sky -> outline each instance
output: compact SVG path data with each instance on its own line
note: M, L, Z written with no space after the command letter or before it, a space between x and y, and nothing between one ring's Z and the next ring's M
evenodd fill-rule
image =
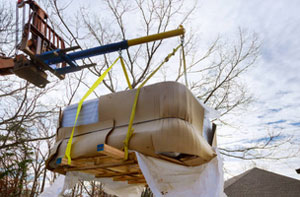
M256 0L248 1L238 1L204 0L199 2L199 10L197 10L199 18L198 22L203 36L209 39L219 34L229 36L239 28L246 29L247 32L255 32L261 42L260 55L254 67L241 79L246 82L250 92L254 95L255 100L249 108L247 112L238 118L235 117L241 124L244 131L235 139L221 141L219 145L229 147L234 144L258 142L264 139L266 132L272 132L281 134L280 140L290 140L292 144L287 144L277 149L277 156L283 156L289 153L299 150L300 136L300 54L300 17L299 13L300 1L271 1L267 0L261 1ZM242 162L238 160L225 161L225 166L234 170L228 173L233 176L251 167L256 166L295 178L300 179L300 175L296 174L294 169L300 168L300 156L298 152L298 158L292 158L280 161L268 160L264 160L252 162Z
M248 91L254 96L254 101L245 112L237 116L232 116L235 121L239 123L239 128L220 127L218 131L220 135L234 134L234 137L227 138L221 137L218 142L221 147L231 148L238 146L250 146L257 143L266 141L268 134L281 134L275 139L275 143L279 143L285 141L290 141L275 149L274 157L285 157L292 154L297 154L298 157L289 158L284 160L266 160L244 161L237 159L232 159L226 158L224 164L227 170L225 178L229 178L255 166L298 179L300 179L300 175L296 174L295 169L300 167L300 156L299 152L300 134L300 90L299 86L300 80L300 55L298 54L300 50L300 17L299 13L300 5L300 1L294 0L279 0L275 1L267 0L262 1L258 0L245 1L239 0L199 0L196 9L189 22L187 30L192 30L200 36L203 43L211 43L218 36L225 38L233 39L239 28L249 33L255 33L261 44L260 53L257 61L254 66L241 78L241 82L246 83L248 87ZM98 12L99 6L101 2L96 2L92 0L80 1L74 0L68 9L76 9L79 5L83 5L94 11ZM133 22L126 25L127 30L132 36L138 35L138 29ZM105 12L103 9L99 15L105 16ZM192 4L192 0L186 1Z
M234 146L249 145L265 141L268 133L281 133L276 142L289 140L290 143L285 144L277 148L276 152L276 156L285 156L289 153L294 153L300 149L300 103L300 54L300 16L299 12L300 8L300 0L278 0L274 1L268 0L253 0L249 1L235 0L199 0L191 22L192 29L201 35L201 40L208 43L214 40L217 36L230 37L236 36L236 33L239 28L251 33L256 33L261 43L260 54L255 66L242 77L240 81L246 83L255 100L249 107L246 112L237 117L234 117L236 121L240 123L240 128L237 129L222 127L218 130L219 134L234 133L235 138L220 138L219 142L220 146L229 148ZM236 159L226 159L224 162L225 167L230 170L226 172L226 179L234 176L254 166L262 168L295 178L300 180L300 175L296 174L295 169L300 167L300 155L298 151L298 157L290 158L283 160L267 160L243 161ZM85 0L84 5L96 10L96 6L90 6L97 3L93 0ZM77 7L84 1L74 0L69 9ZM134 24L128 24L128 28L135 29ZM193 2L189 0L186 2Z

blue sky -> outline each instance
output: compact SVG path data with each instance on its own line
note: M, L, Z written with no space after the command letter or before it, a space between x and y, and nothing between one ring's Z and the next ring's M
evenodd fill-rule
M253 0L249 1L235 0L200 0L191 21L192 30L200 36L202 42L210 43L219 35L225 38L231 38L235 35L239 27L250 33L255 32L261 42L260 55L254 67L246 74L241 78L241 82L245 82L254 96L255 100L249 107L246 113L242 113L238 117L234 116L229 118L234 118L239 124L238 128L230 128L222 127L218 130L220 135L224 135L229 134L235 137L227 138L220 138L219 142L221 146L232 147L248 145L264 141L269 133L280 133L282 137L278 137L277 141L290 139L291 143L278 148L276 151L276 156L285 156L287 152L295 151L299 149L300 137L300 56L300 16L299 12L300 8L300 0L278 0L274 1L268 0ZM233 169L225 172L231 176L238 174L254 165L263 168L300 179L300 176L295 173L294 168L300 168L300 156L298 151L298 158L292 158L280 161L268 160L261 160L252 162L238 160L234 159L225 161L225 166L229 169ZM78 4L84 2L77 0L72 2L71 8L78 8ZM95 4L94 0L88 0L84 1L85 6ZM138 29L132 23L127 26L130 29ZM75 13L69 12L70 16Z
M200 7L198 11L200 32L209 39L219 34L229 36L238 28L246 29L249 32L256 32L261 42L261 52L255 67L250 70L241 80L246 81L250 91L254 95L255 101L249 108L240 118L236 118L236 121L240 121L243 131L233 139L225 139L219 143L228 146L235 144L259 142L264 139L264 135L268 132L279 132L286 138L292 137L292 145L287 145L277 149L277 155L283 155L286 150L299 150L300 128L300 54L300 17L299 13L300 5L300 1L271 1L267 0L261 1L256 0L248 1L238 1L204 0L199 3ZM300 156L298 151L298 157L280 161L264 160L266 161L255 161L255 165L270 170L300 179L300 176L295 173L294 169L300 167ZM254 165L250 162L242 162L239 160L225 161L225 166L235 166L236 171L230 171L231 175L235 175L248 168ZM228 127L229 133L232 131Z
M239 28L249 33L256 33L261 43L260 55L255 65L249 72L241 77L241 82L246 83L255 100L249 107L246 112L230 117L239 123L237 128L220 127L218 131L221 136L219 142L220 146L229 148L243 146L250 146L260 142L264 142L269 134L276 134L280 133L281 136L274 141L279 142L287 139L291 142L279 147L275 149L274 156L285 157L287 152L297 151L300 137L300 90L299 86L300 80L300 41L299 37L300 33L300 17L299 13L300 5L300 1L294 0L279 0L275 1L267 0L262 1L258 0L245 1L239 0L200 0L198 4L192 19L187 27L187 30L197 34L201 39L199 44L203 46L215 40L218 35L226 39L233 40ZM291 158L279 161L269 160L243 161L235 159L225 159L225 166L227 169L227 178L236 175L249 168L255 166L300 179L300 176L296 174L294 169L300 167L300 156L298 151L298 158ZM138 33L139 28L134 23L126 24L127 31L135 37ZM96 2L92 0L85 0L84 5L90 9L99 12L99 5L95 6ZM78 8L77 2L84 3L81 1L73 1L71 7ZM105 15L105 11L101 10L102 19ZM222 137L227 135L231 136L230 138ZM70 16L75 13L69 12ZM194 2L191 0L186 2Z

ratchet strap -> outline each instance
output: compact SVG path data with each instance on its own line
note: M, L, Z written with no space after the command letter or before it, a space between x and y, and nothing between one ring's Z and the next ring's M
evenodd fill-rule
M67 157L69 166L71 163L71 150L73 137L75 129L79 114L80 114L81 108L84 101L99 85L104 79L105 78L107 74L117 62L119 60L120 60L125 77L128 85L129 89L132 89L128 75L126 70L124 61L121 55L113 62L113 63L110 67L106 69L104 73L100 76L92 86L86 93L82 98L78 104L76 115L73 128L69 139L65 153L65 157ZM181 44L175 48L153 72L147 77L145 81L141 83L137 89L135 96L134 102L132 108L127 132L126 137L124 141L124 149L125 155L124 159L127 160L128 158L128 153L129 143L134 131L132 127L135 116L136 108L138 101L140 90L150 79L164 64L164 63L168 62L171 57L174 56L178 49L181 47L183 48L183 44Z
M126 70L124 61L121 55L120 56L120 60L124 74L128 85L129 89L133 89L132 88L128 75Z
M78 104L76 115L73 128L67 146L65 153L66 158L67 156L68 161L68 165L72 164L71 163L71 150L73 137L75 129L75 128L79 114L81 110L82 105L84 101L99 85L103 80L107 74L120 58L121 57L118 57L109 68L106 69L104 73L100 76L92 86L86 93L82 98Z
M128 124L128 129L124 143L124 149L125 155L124 159L127 160L128 158L128 153L129 143L134 131L134 130L132 127L135 115L136 109L137 104L140 91L140 90L159 69L171 58L182 45L179 45L169 54L168 55L160 65L149 75L146 79L137 89L133 105L130 117L129 126Z

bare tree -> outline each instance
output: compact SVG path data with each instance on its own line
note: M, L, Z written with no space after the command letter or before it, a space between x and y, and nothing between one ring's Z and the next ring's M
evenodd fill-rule
M45 124L50 125L48 120L54 121L53 117L58 114L56 103L47 104L45 95L55 90L53 88L56 84L52 84L45 89L37 89L28 83L13 76L1 76L0 81L0 168L0 185L1 195L8 196L18 196L22 195L29 196L37 196L36 191L39 185L39 177L44 167L45 153L42 153L38 147L43 143L43 140L51 140L54 136L54 130L50 128L43 134L40 129ZM0 9L0 52L10 56L15 49L14 41L15 23L13 15L14 12L10 3L5 3L1 0ZM33 175L34 179L32 183L29 177Z
M54 125L56 124L59 107L69 105L74 101L81 89L89 88L90 84L85 79L98 77L113 61L113 55L107 54L100 57L85 59L80 63L87 64L95 62L99 65L77 74L68 75L60 90L56 82L52 84L45 89L39 90L24 82L10 77L0 79L0 150L1 154L0 163L0 169L6 169L1 174L0 190L12 194L25 193L34 197L44 190L46 182L53 182L56 176L45 169L44 161L55 133ZM99 10L105 10L105 20L96 13L94 13L82 6L70 21L65 11L72 2L53 0L50 1L43 1L45 8L51 15L52 26L62 34L67 44L71 46L77 45L83 48L105 44L136 37L135 33L126 27L134 22L139 35L149 35L176 28L181 24L188 24L191 16L196 8L196 1L191 6L182 0L138 0L132 1L106 0L100 5ZM184 40L185 53L187 64L188 83L191 90L199 99L221 113L221 117L214 122L225 124L232 124L224 120L226 116L250 103L253 99L247 92L247 88L240 82L240 78L250 67L254 65L259 52L259 41L255 35L248 34L239 29L236 38L229 42L225 42L221 36L217 38L204 50L197 46L198 38L196 33L187 31ZM132 87L136 87L146 79L166 54L165 44L170 47L169 41L162 40L124 50L122 54L130 77ZM226 156L247 159L264 158L271 155L260 155L256 150L275 146L272 142L277 134L273 134L264 142L256 146L248 147L236 147L232 149L220 147L221 153ZM12 8L8 12L3 3L0 8L0 42L12 42L8 39L13 26L12 18L6 16L12 16ZM85 194L91 196L104 196L102 184L95 182L82 182L75 187L68 196L73 196ZM160 72L160 79L182 81L184 76L183 65L180 63L183 57L181 53L178 61L171 60L173 64L178 64L176 68L166 65L165 72ZM118 70L112 70L103 83L108 91L114 92L127 88L120 81ZM61 96L51 101L45 98L53 92L60 91ZM94 95L99 96L97 90ZM1 27L6 27L2 32ZM182 41L178 39L178 45ZM16 154L8 151L13 150ZM170 48L172 52L173 44Z
M239 28L238 35L238 39L232 41L236 43L224 43L221 38L217 38L205 52L196 46L196 36L192 33L187 33L185 40L186 55L187 63L187 71L189 78L190 88L199 99L210 106L221 112L221 117L238 107L251 102L251 95L247 94L247 89L240 82L239 77L250 67L255 63L259 50L259 42L255 35L248 35ZM89 38L93 40L100 45L122 39L128 39L128 31L124 24L128 24L133 15L140 20L135 21L140 26L139 31L141 35L146 35L163 32L174 27L173 18L180 17L184 22L188 19L191 12L195 9L195 5L185 12L181 9L185 6L183 1L146 1L136 0L135 2L105 1L107 9L111 14L110 21L102 22L95 13L92 18L90 12L84 8L80 8L83 21L88 31ZM163 40L135 47L134 49L127 49L123 57L125 57L127 69L129 70L133 88L139 84L148 76L158 63L157 59L163 59L159 54L161 52ZM91 69L92 73L99 76L104 68L108 67L112 61L109 54L104 56L101 66L95 67ZM177 71L167 76L161 76L167 80L171 80L175 78L176 82L182 80L184 73L181 63ZM113 71L105 84L107 88L113 92L116 90L119 80L113 77Z
M246 106L252 101L252 97L247 91L247 87L241 83L241 77L255 62L258 56L260 44L256 35L245 32L241 29L238 29L234 39L226 42L219 35L205 51L197 46L199 40L196 33L187 31L184 39L185 55L187 66L187 73L189 86L191 90L202 102L219 111L222 117L215 121L224 124L232 124L229 122L225 122L226 115L236 110ZM146 35L163 32L169 29L176 27L183 22L188 23L192 12L196 8L196 4L188 8L184 1L171 0L167 1L147 1L137 0L133 2L126 2L117 1L105 1L105 6L103 6L109 14L106 21L101 20L97 14L90 13L89 9L83 8L80 9L81 17L85 26L88 31L88 37L100 45L110 42L129 38L133 36L132 32L126 28L126 25L131 23L134 16L134 22L138 28L140 35ZM132 88L138 86L152 71L162 58L161 54L166 50L162 44L167 41L162 40L141 45L132 49L127 49L123 54L130 76ZM160 78L166 80L183 81L184 71L182 61L183 57L180 53L180 61L174 61L171 63L179 65L177 70L166 65L165 69L167 74L161 73ZM111 55L107 53L101 60L99 58L100 66L92 68L91 71L94 75L99 76L103 70L111 64L112 60ZM113 92L119 89L120 77L114 78L114 70L104 85ZM121 88L127 88L123 85Z
M13 54L11 53L15 50L12 48L11 47L14 42L14 37L13 39L15 23L13 15L13 11L11 3L8 4L8 5L3 1L5 0L1 0L0 3L0 56L6 55L9 56Z

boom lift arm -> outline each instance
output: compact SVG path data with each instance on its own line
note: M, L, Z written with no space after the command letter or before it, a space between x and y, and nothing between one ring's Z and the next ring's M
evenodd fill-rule
M48 70L60 79L64 79L65 74L78 71L82 69L96 65L97 64L92 64L80 66L75 62L77 60L112 52L127 49L132 46L176 36L183 36L185 31L181 25L178 29L157 34L147 36L130 40L126 40L75 52L73 51L80 48L76 47L65 48L64 40L47 24L48 16L45 11L38 6L37 3L32 0L24 1L18 0L17 7L17 25L18 23L18 8L23 8L23 30L22 39L20 43L17 43L17 48L26 54L16 55L14 59L0 58L0 75L15 74L24 79L41 88L45 87L48 82L45 70ZM24 24L26 12L26 5L28 5L28 20L26 24ZM16 40L18 41L18 27L16 33Z

